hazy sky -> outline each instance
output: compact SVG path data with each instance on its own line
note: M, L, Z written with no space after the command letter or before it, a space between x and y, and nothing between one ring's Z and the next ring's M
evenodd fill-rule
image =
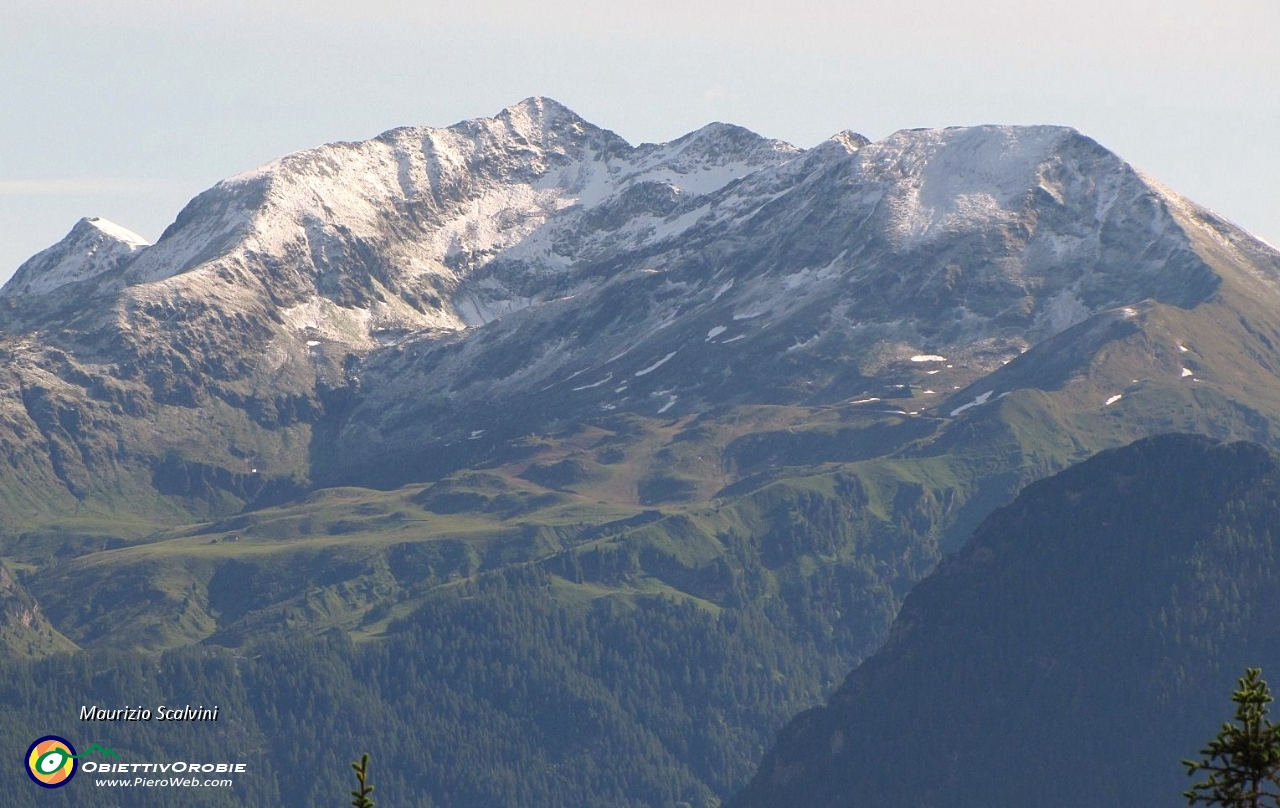
M294 151L334 140L366 139L397 125L442 125L493 113L529 95L548 95L634 142L668 140L717 119L808 147L845 128L879 139L900 128L985 123L1052 123L1073 125L1181 192L1280 246L1280 35L1280 3L1273 0L980 0L769 2L709 0L506 2L271 0L0 0L0 281L27 257L61 238L81 215L101 215L155 240L188 198L222 178Z

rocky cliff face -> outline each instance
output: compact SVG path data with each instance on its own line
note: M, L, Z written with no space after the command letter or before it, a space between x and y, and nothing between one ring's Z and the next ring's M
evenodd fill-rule
M8 568L0 564L0 645L8 659L39 658L53 653L76 650L75 645L54 629L36 601Z

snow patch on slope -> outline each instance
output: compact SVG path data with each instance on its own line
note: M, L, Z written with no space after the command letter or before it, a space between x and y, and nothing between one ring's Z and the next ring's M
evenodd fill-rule
M676 355L677 351L672 351L664 356L664 357L651 365L633 374L637 377L646 375L656 370Z
M972 401L954 409L950 413L950 417L955 417L966 410L986 404L994 393L994 391L989 391L978 396Z

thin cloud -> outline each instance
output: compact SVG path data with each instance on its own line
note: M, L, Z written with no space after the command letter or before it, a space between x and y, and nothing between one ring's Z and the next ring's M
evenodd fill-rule
M127 194L163 192L171 189L174 183L146 178L84 177L76 178L39 178L15 180L0 180L0 196L37 196L83 194Z

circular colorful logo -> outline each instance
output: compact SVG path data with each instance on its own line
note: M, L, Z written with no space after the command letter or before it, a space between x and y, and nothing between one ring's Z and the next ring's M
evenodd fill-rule
M57 736L49 735L41 738L34 742L29 749L26 758L27 773L33 781L45 788L58 788L71 780L77 769L76 753L69 741Z

